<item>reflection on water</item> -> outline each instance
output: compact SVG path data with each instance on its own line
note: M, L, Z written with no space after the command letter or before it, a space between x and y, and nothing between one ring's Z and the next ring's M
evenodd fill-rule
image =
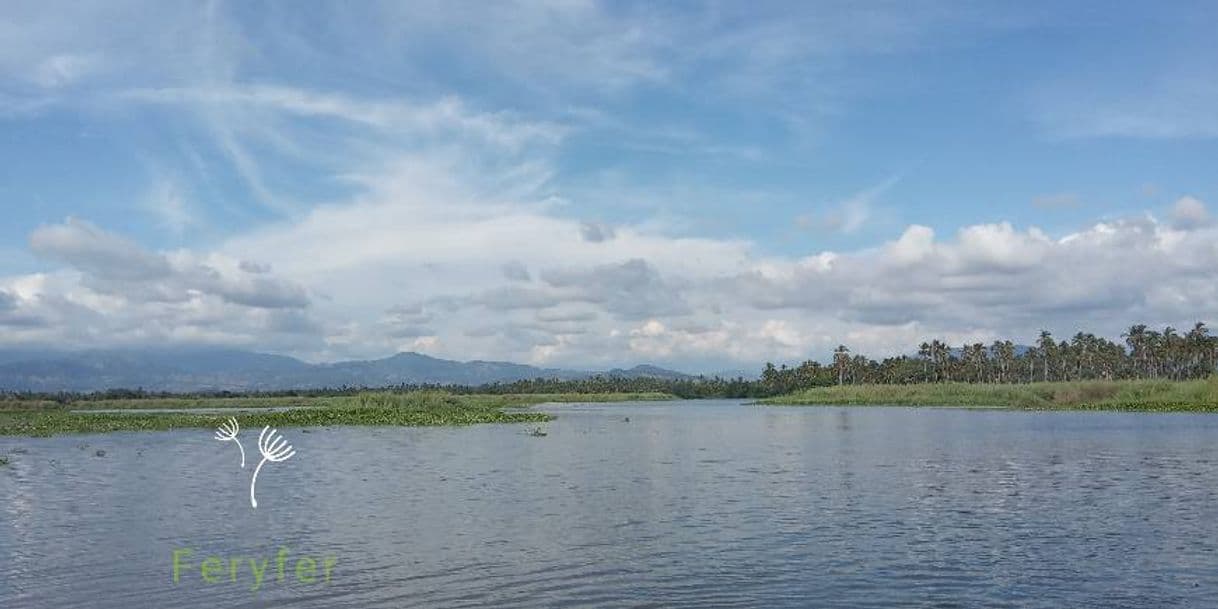
M1218 607L1217 416L1107 413L1036 413L888 408L763 408L728 402L552 406L559 415L544 438L529 437L526 427L283 429L299 453L288 462L267 465L258 479L259 510L248 507L249 470L238 470L235 453L203 431L0 440L0 451L13 461L0 474L0 607L386 607L535 606L966 607ZM280 545L297 557L331 555L338 559L330 584L269 581L256 594L243 582L203 583L197 569L173 584L171 554L177 548L193 548L195 557L273 557ZM245 432L246 450L256 455L255 436Z

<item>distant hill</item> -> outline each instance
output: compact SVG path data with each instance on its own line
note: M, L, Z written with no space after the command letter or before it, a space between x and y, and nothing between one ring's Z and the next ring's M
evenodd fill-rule
M230 349L127 349L69 352L45 350L0 350L0 390L48 392L63 391L94 391L118 388L141 388L153 391L231 391L297 389L350 386L357 387L379 387L403 384L441 384L472 385L540 378L572 380L599 374L631 378L644 377L670 379L694 378L689 375L649 365L599 372L544 368L508 362L447 360L416 353L400 353L383 359L347 361L327 364L310 364L290 357Z
M693 375L686 374L662 368L652 365L637 365L628 369L615 368L604 373L605 376L628 378L653 378L671 380L688 380L698 378Z

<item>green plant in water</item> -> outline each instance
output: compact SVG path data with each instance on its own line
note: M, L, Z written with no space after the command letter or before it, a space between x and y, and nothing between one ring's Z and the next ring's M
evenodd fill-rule
M553 396L533 394L524 399L513 396L477 394L461 395L440 391L411 391L407 392L366 392L353 396L310 398L298 398L293 405L301 408L275 411L265 408L242 413L241 423L250 427L311 428L342 425L405 426L469 425L483 423L536 423L551 420L553 415L535 411L509 410L504 408L541 403ZM68 433L102 433L116 431L153 431L193 427L209 427L214 429L224 420L218 415L171 408L169 412L148 412L145 405L132 403L120 413L93 412L94 408L62 407L39 410L0 410L0 436L44 436ZM241 407L241 401L224 398L224 407ZM262 403L258 406L284 406L280 403Z

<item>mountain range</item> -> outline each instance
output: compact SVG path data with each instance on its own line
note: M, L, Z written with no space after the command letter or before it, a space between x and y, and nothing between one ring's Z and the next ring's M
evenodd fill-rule
M586 371L544 368L508 362L447 360L412 352L405 352L381 359L312 364L291 357L231 349L122 349L75 351L26 350L0 350L0 391L96 391L119 388L177 392L200 391L237 391L321 388L326 387L380 387L404 384L433 384L476 385L540 378L571 380L598 375L633 378L644 377L672 379L694 378L690 375L650 365L604 371Z

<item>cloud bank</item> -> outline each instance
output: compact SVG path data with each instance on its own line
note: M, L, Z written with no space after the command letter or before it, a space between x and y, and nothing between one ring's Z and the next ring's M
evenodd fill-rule
M598 365L647 360L701 368L824 355L840 342L876 354L901 353L923 337L938 336L955 342L1031 336L1042 327L1062 332L1083 328L1115 336L1132 321L1181 324L1218 315L1218 229L1200 220L1209 217L1202 201L1182 198L1167 221L1145 216L1100 222L1060 237L1004 223L969 226L943 238L927 227L914 225L878 247L852 251L827 251L801 258L766 257L748 242L679 238L639 227L622 226L612 241L588 242L580 220L559 218L540 204L416 202L404 196L319 209L297 221L245 235L206 252L155 252L75 217L42 227L29 237L34 253L61 265L58 270L0 280L0 320L10 341L76 345L177 342L228 344L294 353L315 359L384 355L399 350L422 350L446 357L507 359L549 365Z

